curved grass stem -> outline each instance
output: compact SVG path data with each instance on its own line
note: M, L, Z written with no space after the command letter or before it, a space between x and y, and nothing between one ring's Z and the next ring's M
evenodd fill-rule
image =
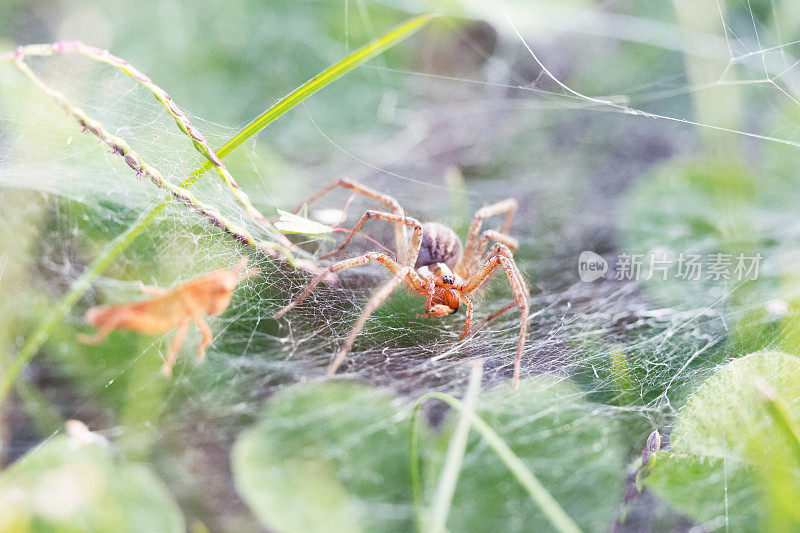
M94 135L111 149L112 153L121 157L136 172L137 176L147 178L158 187L168 190L173 198L206 218L213 224L246 245L261 249L271 256L278 256L278 249L285 258L291 257L289 250L281 245L259 241L252 237L246 229L236 225L225 217L216 207L200 201L188 189L170 182L154 167L150 165L122 138L111 134L97 121L92 118L80 108L75 106L61 93L51 88L41 81L21 59L17 58L14 62L15 66L24 74L43 92L52 98L87 131Z
M25 56L44 56L77 53L113 67L128 75L150 91L174 120L179 129L187 135L195 148L217 173L250 218L268 229L280 244L287 248L291 246L291 242L271 225L263 214L253 205L245 191L240 187L218 155L210 146L200 131L195 128L186 115L176 104L170 95L148 77L125 60L105 50L76 41L60 41L55 43L23 46L19 47L13 57L13 61L18 68Z

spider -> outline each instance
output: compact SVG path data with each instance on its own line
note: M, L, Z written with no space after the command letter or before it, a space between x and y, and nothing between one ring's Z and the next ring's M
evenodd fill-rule
M273 316L278 319L297 305L322 281L332 273L375 261L381 263L393 274L393 278L378 289L368 301L344 343L328 367L328 375L335 374L371 314L403 282L416 292L426 297L424 316L439 317L455 313L463 302L466 306L466 320L461 339L468 335L472 324L473 304L468 295L484 284L497 267L503 267L516 299L486 319L481 325L517 305L521 312L521 323L513 376L513 386L516 391L519 379L521 357L527 332L528 302L528 290L512 254L519 244L508 233L517 204L516 200L508 199L479 209L472 217L465 248L452 228L435 222L422 224L413 218L406 216L398 201L390 196L348 179L342 179L322 189L292 212L294 213L338 187L346 188L384 204L391 212L367 210L339 247L321 258L331 257L342 251L367 220L378 220L395 223L395 259L388 253L371 251L359 256L335 262L319 275L292 301ZM489 230L480 232L484 219L505 213L505 218L501 231ZM488 253L481 259L489 242L495 242ZM407 239L406 227L411 229L411 238Z

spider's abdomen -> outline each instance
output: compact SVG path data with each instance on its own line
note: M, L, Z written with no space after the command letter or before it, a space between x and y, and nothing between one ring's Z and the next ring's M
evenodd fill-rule
M449 268L453 269L461 257L462 253L462 245L456 233L450 228L441 224L432 222L423 224L423 231L420 251L415 264L415 268L427 265L432 265L438 263L445 263Z

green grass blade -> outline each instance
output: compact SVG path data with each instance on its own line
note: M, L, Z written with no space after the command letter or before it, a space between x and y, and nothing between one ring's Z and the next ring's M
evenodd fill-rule
M219 157L223 158L260 131L300 103L329 84L397 44L420 29L438 15L434 13L429 13L411 19L372 42L359 49L345 58L329 67L300 86L267 110L247 125L216 152ZM213 167L211 161L205 161L202 166L193 171L188 178L192 184L200 175Z
M451 506L467 445L469 432L472 425L472 418L479 395L483 370L483 361L480 360L472 364L470 378L457 423L449 442L444 464L438 482L425 531L432 533L445 533L447 520Z
M139 217L137 223L115 239L109 251L97 260L73 283L68 292L31 334L17 356L0 374L0 407L4 401L10 389L21 371L39 350L57 325L92 284L113 261L124 250L151 224L170 202L170 198L166 198ZM397 44L420 29L438 15L427 14L413 18L326 69L293 91L246 126L217 151L218 157L223 158L285 113L319 90L376 56ZM180 187L187 188L199 179L213 164L207 161L183 180Z
M499 435L476 413L472 413L471 418L473 429L477 431L503 462L520 484L525 488L534 504L540 509L549 520L554 529L562 533L580 533L580 529L564 510L557 501ZM418 454L419 446L418 441L419 433L417 429L420 419L420 408L427 399L437 399L446 403L461 413L465 408L464 404L456 398L448 394L437 392L429 392L420 397L417 401L412 412L411 472L412 492L420 526L424 523L420 508L422 501Z

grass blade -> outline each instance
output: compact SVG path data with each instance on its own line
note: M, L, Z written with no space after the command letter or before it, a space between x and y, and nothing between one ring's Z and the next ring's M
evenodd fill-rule
M460 413L455 429L448 445L444 464L439 478L426 529L429 533L444 533L446 529L446 524L467 445L469 432L472 424L472 419L479 394L483 369L483 361L479 360L472 364L470 378L463 402L463 408Z
M397 44L417 31L438 15L434 13L429 13L411 19L374 41L359 49L345 58L324 70L294 90L247 125L216 152L220 158L224 157L288 111L312 95L349 72ZM212 167L212 162L206 161L186 178L192 183L201 175Z
M0 405L1 407L11 387L21 371L40 349L53 330L91 285L113 261L124 250L154 221L170 202L171 198L167 197L141 215L136 224L115 239L109 251L93 262L83 275L73 282L68 292L31 334L14 360L0 374ZM223 158L278 118L310 96L354 69L397 44L420 29L437 15L426 14L411 19L388 33L354 52L325 70L293 91L246 126L216 152L218 157ZM188 188L213 166L211 161L206 161L182 181L179 187Z
M499 435L478 415L473 413L471 417L472 426L489 445L527 492L532 500L548 519L555 530L564 533L580 533L580 529L564 510L557 501ZM429 392L420 397L413 408L412 417L412 428L410 453L412 493L420 525L423 523L420 514L422 498L420 479L418 451L419 447L418 441L420 418L420 410L423 403L429 399L437 399L446 403L456 410L461 411L465 408L462 402L456 398L448 394L437 392Z

